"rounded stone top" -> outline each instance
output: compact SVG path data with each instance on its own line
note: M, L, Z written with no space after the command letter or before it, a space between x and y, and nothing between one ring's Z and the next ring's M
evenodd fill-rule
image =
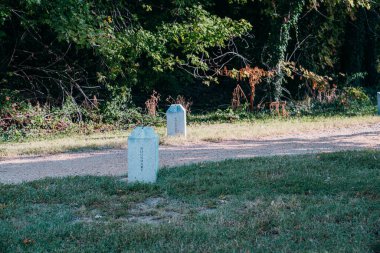
M186 111L182 105L180 104L171 104L166 113L172 113L183 112L185 113Z
M157 135L152 127L136 127L132 132L129 137L129 138L134 139L145 139L158 138L158 135Z

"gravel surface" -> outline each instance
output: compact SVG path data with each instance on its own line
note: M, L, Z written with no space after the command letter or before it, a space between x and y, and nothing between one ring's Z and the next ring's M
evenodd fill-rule
M238 140L224 141L216 143L202 142L178 146L160 146L160 166L175 166L206 161L217 161L234 158L244 158L261 156L286 155L327 152L346 150L371 149L380 149L380 123L363 127L348 128L300 134L261 138L253 140ZM111 150L97 151L74 153L66 153L57 155L34 157L11 158L0 161L0 183L10 184L36 180L47 177L60 177L78 175L105 175L122 176L127 174L127 150L113 149Z

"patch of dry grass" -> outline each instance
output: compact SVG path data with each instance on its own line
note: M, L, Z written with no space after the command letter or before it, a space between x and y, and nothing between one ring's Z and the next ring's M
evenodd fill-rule
M286 119L274 119L258 120L254 122L223 123L211 124L193 124L188 127L188 134L187 138L181 137L167 137L165 127L155 128L160 136L160 143L163 145L184 145L188 143L207 142L219 142L225 140L232 140L253 139L273 136L277 136L302 133L319 132L330 130L336 130L351 127L362 127L373 124L380 123L380 117L376 116L360 116L356 117L335 117L323 118L325 117L311 118L307 117ZM127 138L131 131L116 131L118 132L99 133L88 135L74 135L45 140L32 141L15 143L0 143L0 157L12 157L26 155L38 155L55 154L70 151L80 151L88 149L121 148L125 148L127 143Z
M126 147L126 141L130 131L123 132L117 132L99 133L88 135L75 135L45 140L40 140L14 143L10 142L0 143L0 157L12 157L26 155L39 155L56 154L71 151L80 151L90 149L120 148Z
M275 119L259 120L255 122L226 123L193 125L188 128L188 134L187 138L179 137L169 137L165 136L164 129L159 129L162 144L171 145L182 145L189 142L192 143L201 141L218 142L225 140L241 140L261 138L265 137L287 135L303 133L319 132L331 130L335 130L357 126L361 128L373 124L380 123L380 117L376 116L362 116L356 117L307 118L309 117L286 119Z

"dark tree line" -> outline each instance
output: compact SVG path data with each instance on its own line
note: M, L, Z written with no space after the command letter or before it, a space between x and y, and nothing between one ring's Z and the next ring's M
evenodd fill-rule
M267 80L261 91L269 100L284 99L290 97L301 98L299 91L301 80L289 78L283 68L284 63L292 63L320 76L328 76L338 85L363 86L374 90L379 89L380 57L380 5L378 1L364 0L341 0L329 1L307 0L170 0L146 0L142 1L126 0L111 1L101 0L3 0L0 4L0 87L2 91L20 91L19 95L32 101L47 102L58 105L68 97L73 97L76 101L92 103L95 95L97 102L105 104L110 101L116 101L119 105L130 102L131 88L137 103L153 90L174 95L180 93L212 102L216 95L214 85L206 86L200 83L227 82L218 75L224 67L240 69L248 65L276 71L275 75Z

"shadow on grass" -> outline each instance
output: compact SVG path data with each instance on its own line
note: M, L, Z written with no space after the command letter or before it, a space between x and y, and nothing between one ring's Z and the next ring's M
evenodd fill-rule
M108 252L123 251L166 252L195 251L220 252L243 251L268 252L343 251L368 252L378 246L379 235L380 167L380 151L359 151L295 156L258 158L199 164L160 170L158 182L153 185L141 184L129 185L117 177L69 177L61 179L46 179L18 185L0 185L0 252L34 251L87 251Z

